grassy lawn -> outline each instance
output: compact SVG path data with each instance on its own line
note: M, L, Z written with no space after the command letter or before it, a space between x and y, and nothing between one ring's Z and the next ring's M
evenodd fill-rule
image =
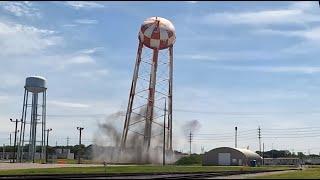
M320 168L318 167L312 167L304 170L299 170L282 174L273 175L265 176L259 176L253 178L255 179L320 179Z
M107 166L107 173L152 173L169 172L173 173L174 172L208 172L231 171L235 171L268 170L274 170L287 169L290 167L282 167L277 166L271 167L252 167L230 166L223 167L221 166L176 166L172 165L164 166L140 165L135 166ZM9 175L44 174L91 174L100 173L104 174L105 172L104 167L66 167L62 168L52 168L30 169L8 170L4 170L0 171L0 175Z

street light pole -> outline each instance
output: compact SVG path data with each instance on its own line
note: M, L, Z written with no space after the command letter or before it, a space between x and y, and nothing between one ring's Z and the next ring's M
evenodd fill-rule
M80 158L81 144L81 140L82 130L85 128L81 127L77 127L77 131L78 129L80 133L79 136L79 144L78 157L78 164L80 164Z
M46 161L44 162L48 163L48 146L49 136L49 132L53 130L52 129L52 128L46 130L47 132L47 139L46 152Z
M237 130L238 130L236 125L235 130L235 148L237 148Z
M10 121L12 122L15 122L15 132L14 145L13 160L13 164L15 161L16 156L15 158L16 155L16 145L17 131L18 122L19 122L17 118L15 121L13 121L10 117Z

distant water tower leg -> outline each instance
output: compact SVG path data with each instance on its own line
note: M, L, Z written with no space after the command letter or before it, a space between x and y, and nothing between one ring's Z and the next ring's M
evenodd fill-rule
M21 163L25 157L29 161L35 162L38 158L43 163L45 159L45 137L46 135L44 131L46 124L46 89L47 91L46 83L46 79L42 77L38 76L32 76L26 78L23 107L22 110L22 121L20 129L20 136L18 146L18 158ZM38 131L38 135L40 133L41 141L37 141L37 129L38 125L41 125L40 132ZM29 144L27 151L27 157L24 156L25 152L24 153L25 147L25 141ZM29 100L29 95L31 95L31 107L29 117L28 114L28 110L30 107ZM26 127L27 123L29 128L29 133L26 133ZM40 146L40 150L41 151L37 152L37 146ZM42 96L38 96L41 94L42 92Z

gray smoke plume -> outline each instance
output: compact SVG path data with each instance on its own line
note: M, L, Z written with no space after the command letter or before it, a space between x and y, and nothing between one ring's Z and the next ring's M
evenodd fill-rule
M121 145L122 128L123 122L124 117L121 112L117 112L107 117L104 123L98 123L98 130L95 134L94 139L95 145L93 148L93 160L97 162L118 163L134 163L139 164L147 163L158 164L162 163L162 152L163 139L161 134L153 137L149 151L146 153L143 142L143 136L136 133L128 133L126 144L126 148L121 151L120 145ZM137 123L132 130L143 134L144 123ZM167 163L173 162L176 160L171 152L166 154ZM137 122L143 120L141 116L135 115L131 117L131 123ZM161 132L162 127L153 126L151 131ZM139 114L144 114L146 110L145 109L141 109Z
M183 123L184 134L187 135L191 132L192 133L196 133L201 127L201 125L199 121L197 120L190 120L192 121L187 121L184 125Z

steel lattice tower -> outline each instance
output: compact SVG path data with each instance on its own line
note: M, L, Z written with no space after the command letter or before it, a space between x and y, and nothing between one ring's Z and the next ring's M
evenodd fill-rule
M121 142L121 147L125 149L129 134L129 132L141 135L143 139L144 146L148 151L152 143L151 140L156 137L162 134L161 129L166 128L166 148L172 151L172 96L173 74L173 45L176 39L174 26L169 20L159 17L152 17L145 20L140 29L139 36L139 42L136 60L131 87ZM163 118L166 118L167 126L163 128L163 123L161 123Z

